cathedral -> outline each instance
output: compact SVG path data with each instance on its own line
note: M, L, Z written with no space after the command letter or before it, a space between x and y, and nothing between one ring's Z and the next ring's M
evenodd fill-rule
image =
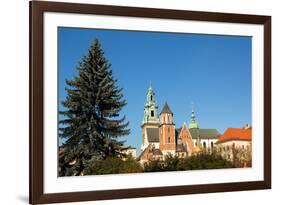
M206 151L211 152L220 135L220 133L215 129L204 129L200 128L196 120L194 110L192 109L190 122L188 126L185 122L178 129L174 123L174 114L171 110L167 102L165 104L162 109L160 113L158 113L158 106L155 98L155 94L151 86L147 90L146 101L144 107L144 114L143 119L141 124L142 134L142 138L141 153L139 157L141 164L150 160L157 159L161 160L165 158L168 154L175 156L183 157L192 155L201 151Z

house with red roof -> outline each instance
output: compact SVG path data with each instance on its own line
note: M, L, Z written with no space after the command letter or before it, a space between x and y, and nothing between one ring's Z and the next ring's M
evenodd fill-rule
M239 166L243 167L248 166L251 164L252 144L252 127L248 124L242 128L229 128L225 131L223 135L221 135L216 143L218 151L219 151L224 158L230 161L237 163L235 164L240 163Z

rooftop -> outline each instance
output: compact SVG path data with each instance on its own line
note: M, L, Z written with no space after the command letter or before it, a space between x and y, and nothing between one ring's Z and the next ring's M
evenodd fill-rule
M161 112L161 114L164 113L168 113L173 114L168 105L166 101L165 104Z
M215 139L219 138L220 134L216 129L208 129L194 128L190 128L189 130L191 135L193 139L197 139L199 137L201 139Z
M252 128L250 127L248 128L228 128L223 135L220 136L217 142L218 143L220 143L233 140L244 140L251 141L252 139Z

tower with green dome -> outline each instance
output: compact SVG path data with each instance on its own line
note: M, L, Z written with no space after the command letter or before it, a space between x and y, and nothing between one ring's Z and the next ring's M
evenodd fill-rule
M195 128L196 129L200 128L199 127L197 122L195 118L194 110L192 107L191 121L190 119L189 129Z
M141 148L142 152L144 150L151 144L156 148L159 148L159 128L160 122L158 112L158 106L155 98L155 94L152 88L152 86L149 86L146 96L146 101L144 107L144 114L143 119L141 124L142 132L142 144Z
M146 97L146 101L144 107L144 114L142 124L153 123L151 124L155 123L159 124L158 108L157 103L155 98L155 94L152 88L152 86L149 86Z

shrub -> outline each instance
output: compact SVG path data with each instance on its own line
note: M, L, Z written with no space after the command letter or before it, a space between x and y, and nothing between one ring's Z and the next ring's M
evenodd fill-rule
M144 171L147 172L171 171L195 170L206 169L213 169L228 168L232 168L234 167L232 163L224 159L219 155L214 154L202 153L203 154L194 155L189 157L181 158L180 158L176 156L169 155L164 158L166 159L162 161L158 160L152 160L144 164Z
M95 175L108 174L128 173L136 173L143 172L143 169L139 162L134 159L135 158L129 157L127 159L123 159L115 157L109 157L104 160L102 160L94 162L90 170L86 173L84 174L88 175L97 174Z

